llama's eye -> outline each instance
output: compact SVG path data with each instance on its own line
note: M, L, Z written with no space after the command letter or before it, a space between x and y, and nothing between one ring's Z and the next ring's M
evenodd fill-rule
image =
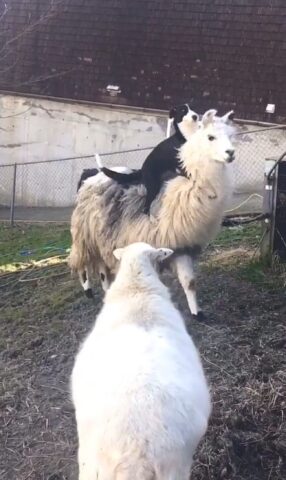
M214 141L215 140L215 136L209 135L208 137L209 141Z

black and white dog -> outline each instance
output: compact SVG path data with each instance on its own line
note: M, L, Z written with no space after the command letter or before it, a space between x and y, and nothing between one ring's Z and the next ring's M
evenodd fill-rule
M79 190L83 183L86 179L92 177L90 176L95 176L98 172L99 174L99 169L95 168L91 169L84 169L82 173L79 181L77 187L77 191Z
M166 172L171 172L176 173L177 170L181 170L178 157L178 150L186 141L199 127L199 116L191 110L188 104L184 104L171 109L169 113L169 118L173 120L175 132L174 134L157 145L151 153L146 158L140 170L136 170L130 173L120 173L104 167L101 170L105 175L123 185L141 183L145 185L147 192L144 213L148 214L150 209L151 204L159 192Z

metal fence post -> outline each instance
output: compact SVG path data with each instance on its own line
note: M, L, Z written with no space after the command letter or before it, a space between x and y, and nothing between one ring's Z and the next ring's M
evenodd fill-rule
M13 179L13 185L11 201L10 216L10 225L13 226L14 226L14 219L15 203L16 185L17 167L17 163L14 164Z

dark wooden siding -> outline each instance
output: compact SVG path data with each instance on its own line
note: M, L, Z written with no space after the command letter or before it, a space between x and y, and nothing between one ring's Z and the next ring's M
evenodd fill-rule
M217 105L222 111L233 107L241 118L264 120L266 103L276 103L276 113L272 120L286 121L286 0L91 0L66 0L54 8L55 13L52 18L15 42L11 51L1 62L5 67L10 66L0 77L0 88L25 92L85 100L119 103L130 105L157 108L166 108L181 101L189 101L198 112ZM20 32L24 25L31 24L48 9L48 0L11 0L7 2L11 9L1 23L7 39ZM107 96L105 90L108 84L118 84L123 92L116 100Z

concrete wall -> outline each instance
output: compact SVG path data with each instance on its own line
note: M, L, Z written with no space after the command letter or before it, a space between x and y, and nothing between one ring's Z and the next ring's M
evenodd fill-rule
M101 153L119 151L155 145L164 138L166 130L167 115L163 113L116 107L87 104L69 103L38 98L7 95L0 95L0 205L10 205L13 171L12 167L1 167L4 164L17 164L16 204L27 206L68 206L74 204L76 185L82 169L94 166L94 159L79 158L75 160L32 165L22 165L26 162L35 162L48 159L63 159L67 157L79 157L92 154L96 151ZM286 148L286 131L279 130L250 134L250 131L259 128L252 125L241 125L240 132L244 134L237 137L236 188L238 192L261 192L263 182L264 162L266 157L280 155ZM140 166L149 151L107 156L105 160L106 165L120 165Z
M7 95L0 95L0 164L10 164L28 162L34 162L47 159L56 159L93 154L95 151L104 152L118 151L155 145L164 137L166 126L166 118L159 115L143 113L135 110L116 109L92 105L60 102L42 99ZM63 206L73 203L76 182L83 167L94 166L94 160L77 160L58 163L52 163L45 165L18 167L17 188L17 202L26 205L44 205ZM4 171L0 167L0 204L5 204L9 198L11 178L11 168Z

